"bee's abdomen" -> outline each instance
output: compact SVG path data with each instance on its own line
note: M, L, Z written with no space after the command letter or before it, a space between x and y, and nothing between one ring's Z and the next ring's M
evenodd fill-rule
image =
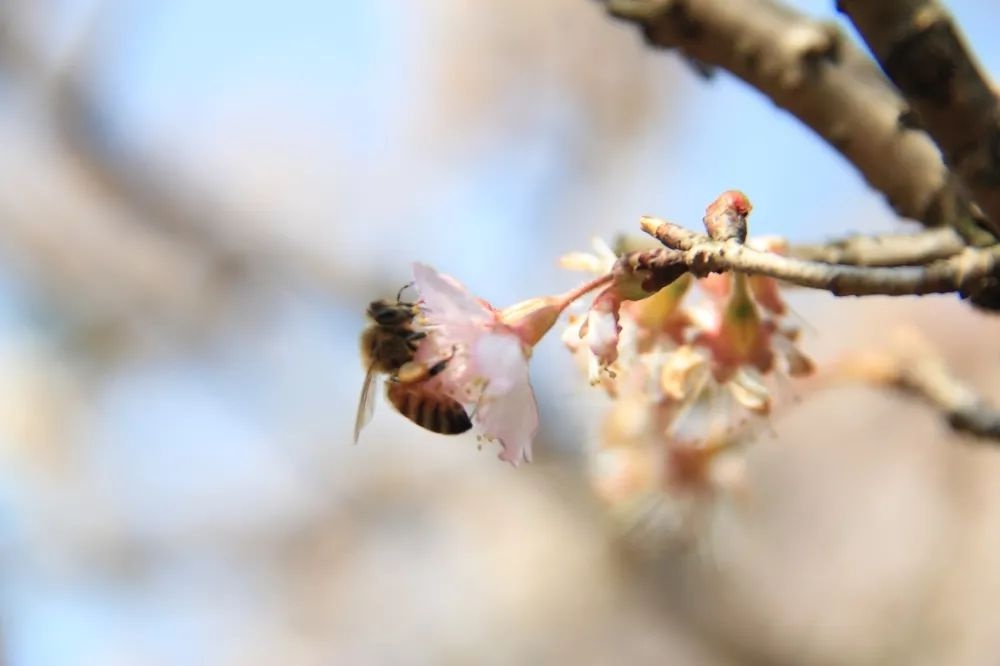
M422 391L418 389L399 384L390 384L388 388L388 398L400 413L421 427L440 434L458 434L468 431L472 424L464 407L452 398Z
M451 404L443 404L439 405L438 418L438 423L440 427L435 431L443 434L458 434L463 433L471 429L472 425L471 421L464 407L456 401L449 398L448 401Z

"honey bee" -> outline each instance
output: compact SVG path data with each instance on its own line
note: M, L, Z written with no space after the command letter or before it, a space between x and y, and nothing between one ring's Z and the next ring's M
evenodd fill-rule
M354 441L357 442L361 430L371 419L374 410L373 387L380 374L387 374L386 391L389 402L403 415L421 427L440 434L459 434L472 428L470 418L461 403L428 387L425 382L445 369L451 357L445 358L429 366L414 359L419 343L427 334L413 325L420 309L415 304L401 301L401 289L395 301L381 300L371 302L366 312L371 322L361 335L361 352L366 371L355 424Z

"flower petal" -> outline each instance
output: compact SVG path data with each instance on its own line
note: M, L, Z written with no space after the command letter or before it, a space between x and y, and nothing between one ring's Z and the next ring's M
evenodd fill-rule
M583 252L571 252L559 258L559 263L560 267L570 270L583 271L595 273L599 273L605 270L605 262L599 258L591 254Z
M459 282L450 276L437 272L434 268L416 261L412 267L415 287L420 295L423 307L427 310L434 324L441 326L454 326L465 327L488 324L492 318L492 310L470 294Z
M524 380L514 385L507 393L485 401L476 413L476 420L487 435L500 441L502 448L499 458L516 466L521 462L530 462L532 458L532 444L538 428L538 411L535 397L526 375Z
M811 375L815 369L815 364L808 356L792 345L788 348L783 355L787 364L787 370L790 377L803 377Z
M487 333L478 338L471 349L472 358L477 374L484 378L488 384L486 391L487 396L506 393L519 381L527 375L527 363L520 340L515 334Z
M472 349L472 356L477 372L486 382L474 419L478 427L487 438L499 440L503 448L499 459L518 465L522 460L530 463L532 442L537 431L539 419L535 397L529 382L528 364L518 337L511 333L491 333L479 338Z
M707 359L690 345L683 345L667 355L660 369L660 389L665 396L674 401L682 401L686 399L700 382L707 367Z
M740 368L727 384L730 392L738 403L746 409L757 414L765 415L770 412L771 399L769 390L760 380L744 368Z
M618 345L621 328L619 324L619 310L620 304L610 287L599 294L595 299L588 313L584 338L588 347L597 358L602 366L608 366L616 360L618 353Z

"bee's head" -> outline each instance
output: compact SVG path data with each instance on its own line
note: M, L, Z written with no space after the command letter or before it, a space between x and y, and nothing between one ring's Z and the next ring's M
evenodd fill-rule
M381 326L397 326L411 321L414 317L413 305L381 299L376 301L371 302L367 310L368 316L376 323Z

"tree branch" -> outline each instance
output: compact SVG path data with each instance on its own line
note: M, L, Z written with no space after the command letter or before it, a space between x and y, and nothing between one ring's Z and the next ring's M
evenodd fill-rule
M889 386L920 398L941 412L953 429L979 437L1000 440L1000 410L991 405L968 386L954 377L933 351L921 344L920 349L896 355L880 354L868 354L850 359L845 365L848 374L868 382L883 386ZM899 343L906 347L905 340Z
M990 284L1000 264L1000 246L985 248L966 247L960 254L922 266L868 267L830 264L787 257L774 253L755 250L736 241L715 242L707 236L689 231L672 223L646 217L641 220L641 228L667 246L649 251L639 266L655 273L675 274L680 265L697 276L731 271L765 275L805 287L826 290L838 296L887 295L896 296L959 292L963 297L973 296Z
M934 227L945 224L968 226L979 213L956 188L936 146L923 132L905 128L900 120L908 108L868 57L848 42L835 25L815 21L770 0L602 0L613 15L640 24L649 44L677 49L687 56L725 69L751 85L813 130L854 165L872 187L884 193L897 214Z
M919 117L920 123L940 148L947 163L962 180L991 223L994 232L1000 230L1000 100L978 67L950 16L936 0L896 0L876 2L865 0L839 0L838 8L850 17L888 76L901 91Z
M938 259L948 258L961 252L965 246L963 239L951 228L928 229L921 233L877 236L855 236L821 245L800 245L791 247L790 254L798 258L825 263L864 266L895 266L922 265Z

